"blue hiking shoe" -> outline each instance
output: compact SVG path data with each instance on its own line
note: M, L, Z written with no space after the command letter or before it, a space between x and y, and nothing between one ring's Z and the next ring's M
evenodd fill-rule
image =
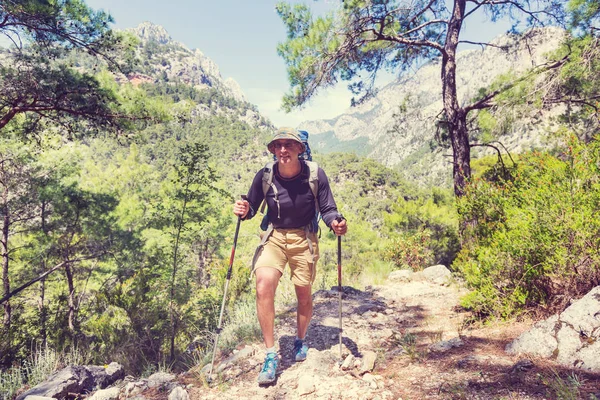
M275 381L276 377L276 372L279 361L278 357L276 353L267 353L262 369L258 376L258 385L264 385L269 384Z
M307 357L308 347L302 340L296 339L294 343L293 356L295 361L298 362L306 360Z

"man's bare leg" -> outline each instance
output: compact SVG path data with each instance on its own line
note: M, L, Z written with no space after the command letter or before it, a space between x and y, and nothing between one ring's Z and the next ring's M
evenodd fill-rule
M305 338L309 324L311 320L313 311L312 293L312 288L309 284L309 286L295 286L295 288L297 299L297 337L301 339Z
M263 267L255 270L256 280L256 301L258 318L266 348L271 348L275 345L274 338L274 327L275 309L274 302L275 294L281 274L276 268Z

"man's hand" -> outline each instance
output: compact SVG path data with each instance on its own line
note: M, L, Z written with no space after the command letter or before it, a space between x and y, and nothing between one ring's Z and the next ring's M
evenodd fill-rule
M331 224L331 228L337 236L342 236L346 234L347 230L347 224L345 219L337 220L336 218Z
M245 218L249 210L250 206L249 207L249 202L245 200L237 200L234 205L233 210L234 214L237 216L241 217L242 219Z

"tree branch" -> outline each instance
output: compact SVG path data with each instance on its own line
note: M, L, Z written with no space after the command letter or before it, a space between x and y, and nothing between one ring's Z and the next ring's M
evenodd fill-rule
M4 303L17 294L28 287L37 282L43 279L50 274L55 271L67 264L67 262L61 262L49 270L43 273L36 278L28 282L16 289L11 292L0 299L0 304Z
M568 55L555 62L548 64L541 65L533 69L530 73L525 75L520 78L515 80L492 92L488 94L481 99L463 108L467 114L470 111L477 109L482 109L490 107L489 101L501 93L502 93L529 79L533 76L559 67L568 61L569 57Z
M466 40L461 40L457 43L460 44L464 43L469 44L478 45L482 47L486 46L489 47L493 47L498 48L502 50L507 50L508 48L508 46L501 46L497 45L487 42L486 43L482 42L474 42Z
M81 261L98 257L94 255L92 256L79 258L77 259L64 261L56 265L49 270L43 273L34 279L24 284L18 288L12 291L0 299L0 304L4 303L17 294L33 284L43 279L50 274L54 272L67 264Z

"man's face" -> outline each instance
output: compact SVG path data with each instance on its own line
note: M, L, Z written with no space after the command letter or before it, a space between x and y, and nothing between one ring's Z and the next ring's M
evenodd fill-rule
M302 148L299 142L292 140L283 139L277 140L273 143L273 147L275 154L280 163L286 163L298 159L299 154L302 152Z

